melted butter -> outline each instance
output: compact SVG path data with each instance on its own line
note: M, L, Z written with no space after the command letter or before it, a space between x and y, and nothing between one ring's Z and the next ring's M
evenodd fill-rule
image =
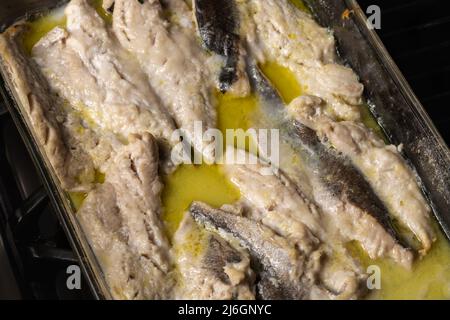
M28 54L31 54L32 49L38 41L42 38L49 32L56 27L66 28L67 20L64 11L66 6L64 5L45 14L39 17L34 20L27 23L28 31L24 35L23 39L23 43L25 50ZM112 22L112 14L103 9L102 4L102 0L91 0L90 3L95 9L99 15L106 23L111 24Z
M106 23L111 24L112 24L113 15L109 12L105 10L102 6L103 1L101 0L91 0L90 3L95 9L99 15Z
M258 102L256 96L252 95L247 97L241 98L228 94L217 93L216 96L217 100L218 122L218 127L224 134L226 129L236 129L240 128L246 130L252 126L252 114L256 111Z
M203 165L198 166L192 165L181 165L174 173L165 178L165 186L162 196L162 201L164 209L163 219L165 222L170 236L172 237L182 219L183 215L193 201L201 201L215 207L219 207L224 204L231 204L240 199L240 193L228 180L223 174L218 166L214 165L213 166Z
M75 212L76 212L80 209L84 202L88 194L84 192L67 192L68 196L72 206ZM94 175L94 181L92 182L99 184L104 184L106 175L98 170L95 170Z
M28 30L25 33L23 39L24 48L28 54L31 54L32 49L37 42L49 32L56 27L60 27L65 28L67 19L64 13L64 8L59 8L54 10L53 10L48 14L39 17L34 20L27 23Z
M438 237L432 248L428 253L413 264L412 270L407 270L390 261L384 260L371 260L358 245L352 244L350 250L354 256L358 258L366 268L371 265L375 265L379 267L381 272L381 290L374 290L369 294L368 299L385 299L389 300L410 299L450 299L450 246L449 241L443 236L442 232L438 232Z
M69 199L74 210L76 212L80 209L85 200L87 196L87 193L81 192L68 192Z
M218 93L216 94L218 117L218 127L221 131L225 140L225 145L233 145L237 148L244 149L248 151L253 150L253 151L257 150L257 145L253 137L248 134L247 130L251 128L253 124L252 120L258 108L258 101L256 96L252 95L245 97L236 97L228 93L224 94ZM233 135L227 135L226 133L227 129L234 129Z
M300 96L304 93L304 90L298 82L295 75L288 69L272 61L260 66L262 71L267 77L278 91L282 98L288 105L291 101Z
M291 3L300 10L307 13L311 13L311 11L309 9L302 0L290 0Z

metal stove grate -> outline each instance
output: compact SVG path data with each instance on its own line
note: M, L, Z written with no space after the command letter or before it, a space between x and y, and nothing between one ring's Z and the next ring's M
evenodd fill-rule
M2 282L0 289L0 298L14 298L21 297L29 299L85 299L91 297L87 284L82 283L82 290L68 290L66 284L67 276L66 271L68 266L78 263L68 243L65 235L54 213L47 195L37 174L31 159L11 118L0 101L0 165L1 169L0 174L0 250ZM9 258L8 262L5 257Z

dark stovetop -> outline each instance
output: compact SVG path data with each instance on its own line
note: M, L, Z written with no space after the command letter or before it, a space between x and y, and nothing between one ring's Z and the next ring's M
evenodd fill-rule
M450 141L450 28L450 12L445 9L449 1L443 0L358 0L364 12L369 5L378 5L381 9L381 30L377 30L381 39L420 100L448 145Z
M54 213L48 197L24 144L9 114L0 107L0 234L0 298L16 298L20 296L29 299L61 299L84 298L91 297L87 284L83 283L81 290L68 290L66 284L68 266L78 264L77 260L72 252L65 235ZM9 255L9 262L4 258Z
M47 196L24 145L10 117L0 102L0 233L0 298L14 298L21 297L35 299L72 299L89 298L90 294L86 284L82 283L82 290L67 290L65 282L67 277L66 270L68 266L78 263L72 253L65 236L53 212ZM380 5L382 12L382 29L378 31L381 38L437 126L448 143L450 139L450 112L447 104L450 97L450 38L450 13L440 8L445 6L445 0L359 0L363 9L372 4Z

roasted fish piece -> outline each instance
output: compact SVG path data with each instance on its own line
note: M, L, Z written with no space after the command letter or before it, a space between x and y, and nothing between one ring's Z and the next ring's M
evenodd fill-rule
M290 239L295 243L302 252L310 253L320 245L321 240L325 235L324 230L322 227L320 214L315 205L305 198L303 194L281 173L276 174L267 170L273 170L269 165L262 162L250 161L250 164L237 164L233 162L224 164L224 171L226 175L230 180L239 190L245 201L254 210L249 210L249 215L252 220L258 221L272 229L278 234ZM251 155L242 150L235 150L238 157L250 157Z
M320 269L324 272L317 279L335 294L336 299L356 298L363 294L361 289L365 274L355 263L353 258L347 253L340 243L342 239L332 233L327 232L329 223L327 217L322 214L317 206L305 196L287 176L280 170L276 171L268 164L262 161L250 161L246 164L224 163L224 173L239 190L242 196L243 209L246 217L259 222L268 227L277 234L287 239L296 245L297 249L306 255L321 255ZM243 158L246 152L242 150L234 150Z
M247 300L254 299L254 275L250 267L250 258L247 252L237 244L233 245L215 233L203 230L197 225L188 211L184 217L182 222L174 237L174 245L173 250L179 273L183 277L178 282L175 298L188 299L228 300L232 299Z
M280 128L282 138L286 141L299 153L309 169L308 173L314 189L314 199L325 214L329 214L336 221L336 226L342 234L350 240L358 240L371 258L389 257L406 266L410 266L413 256L410 250L401 245L390 219L389 214L366 180L360 173L349 161L321 143L315 131L309 128L298 121L290 119L283 102L276 91L256 66L249 67L251 79L255 89L261 95L263 110L274 126Z
M172 134L176 128L172 118L159 101L148 82L146 75L141 71L139 66L110 34L103 20L86 0L75 0L70 2L65 10L67 18L67 30L56 28L50 32L33 48L32 55L34 60L40 67L54 91L69 102L71 106L79 111L90 122L103 131L112 132L125 139L130 134L140 134L148 131L168 146L173 145Z
M248 249L252 257L255 268L259 275L257 286L257 292L258 298L265 299L329 299L333 295L316 283L316 278L320 257L319 255L304 256L289 242L258 222L220 210L216 210L200 203L192 203L190 210L193 218L199 223L212 230L216 230L219 234L237 239L243 247Z
M349 68L337 63L337 59L335 42L332 33L325 28L320 27L311 15L296 8L290 0L250 0L246 1L239 1L238 10L242 24L240 34L245 39L251 54L260 65L268 62L275 63L288 69L295 77L301 86L307 93L319 96L327 103L328 111L341 119L350 120L357 120L361 118L358 106L362 101L363 85L359 83L357 75Z
M219 88L222 93L231 90L235 95L242 96L249 94L250 90L248 79L245 72L244 48L242 47L239 35L238 16L235 6L234 0L193 0L197 26L201 37L206 48L215 53L225 58L225 63L221 70L219 77Z
M147 75L151 86L157 91L162 102L167 108L175 120L177 127L181 129L185 139L208 161L212 162L214 158L213 150L206 148L208 143L203 140L203 131L216 126L216 112L212 102L212 90L213 85L208 67L206 54L193 33L193 27L176 24L169 24L164 17L163 9L160 2L156 0L133 1L125 0L116 0L114 5L113 24L113 31L124 48L139 61L141 67Z
M39 69L35 64L31 63L23 47L23 36L27 29L24 24L19 24L0 34L0 50L2 54L2 60L7 67L7 71L12 79L18 100L25 109L24 116L29 124L33 126L39 146L44 150L63 188L70 190L77 187L76 177L92 176L94 169L93 165L82 146L81 147L71 138L65 125L67 121L67 115L63 110L63 105L54 95L50 94L51 88ZM82 179L81 183L86 182Z
M98 259L112 295L114 299L143 299L147 280L142 277L145 273L139 261L139 257L132 253L127 244L126 239L122 234L122 221L119 209L116 204L116 193L113 186L108 183L98 186L89 193L77 215L79 220L92 248Z
M325 114L323 102L320 98L312 96L305 96L296 99L289 104L288 108L291 116L316 131L323 141L350 159L355 167L361 171L375 192L386 205L392 215L404 226L410 229L421 243L423 253L429 250L435 238L434 231L431 224L430 208L423 197L413 173L401 156L395 146L388 145L372 131L360 123L344 121L338 122Z
M152 136L145 134L141 136L131 136L129 145L124 146L110 162L106 175L105 183L97 186L96 190L88 194L87 198L80 209L77 215L94 251L98 257L106 276L107 281L112 290L114 298L141 299L167 299L172 288L172 262L169 254L170 246L164 233L160 215L161 206L160 201L160 193L162 189L162 184L158 176L158 151L156 142Z

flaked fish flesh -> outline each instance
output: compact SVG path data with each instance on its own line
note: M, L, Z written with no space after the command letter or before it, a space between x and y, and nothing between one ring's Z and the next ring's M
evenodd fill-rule
M236 9L234 0L195 0L193 1L196 20L200 36L206 48L211 51L221 56L225 59L224 65L221 69L218 80L219 84L219 91L224 92L231 90L231 92L241 96L246 96L249 92L249 84L245 72L244 53L244 49L241 44L239 33L239 27L238 23L239 19Z
M325 145L330 145L351 160L352 164L359 169L373 189L396 219L404 226L410 229L421 243L423 253L429 250L435 238L434 231L431 225L430 209L418 187L416 179L411 170L402 158L395 146L385 144L383 140L361 123L345 121L338 122L325 114L323 102L320 98L312 96L305 96L296 99L289 104L289 113L298 121L315 130Z
M233 237L239 241L242 246L248 249L254 260L255 268L259 273L260 278L257 284L257 293L260 299L301 299L330 298L331 294L325 289L316 284L316 269L320 256L313 255L308 257L304 256L290 243L285 239L277 235L264 225L241 216L234 215L221 210L216 210L200 203L194 203L189 210L197 222L218 232Z
M99 260L114 298L121 299L161 299L168 298L172 288L172 261L169 253L170 247L168 240L165 235L160 217L161 204L160 199L160 194L162 187L158 174L158 152L155 140L149 134L130 137L130 144L126 146L111 160L106 175L105 183L97 186L87 197L77 215L93 249Z
M410 266L413 256L412 252L402 245L393 226L388 212L363 176L348 160L322 144L314 130L289 117L287 110L278 93L254 64L249 67L250 76L254 87L264 101L262 107L268 118L272 120L272 124L279 128L282 136L300 155L310 169L309 174L311 178L311 182L314 186L314 199L319 205L324 213L332 214L341 233L350 239L359 241L363 247L372 258L389 257L406 266Z
M174 245L173 250L177 266L182 278L176 290L175 296L182 299L219 300L228 300L232 299L251 300L255 298L254 285L255 276L250 266L250 258L248 252L237 244L231 244L216 233L203 230L195 222L188 211L174 237Z

